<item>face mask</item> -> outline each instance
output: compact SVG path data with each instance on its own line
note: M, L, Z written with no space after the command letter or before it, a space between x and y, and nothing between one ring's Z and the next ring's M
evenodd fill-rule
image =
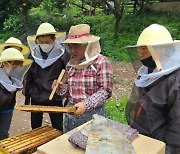
M152 56L150 57L149 57L145 59L141 60L142 64L149 68L150 67L151 68L155 68L156 66L156 65L153 59L152 60Z
M54 46L55 45L49 44L39 44L41 49L43 50L43 52L47 53L51 51Z

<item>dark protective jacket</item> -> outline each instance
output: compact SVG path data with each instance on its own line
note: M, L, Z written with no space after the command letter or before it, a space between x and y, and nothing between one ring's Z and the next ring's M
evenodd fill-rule
M169 145L171 145L174 147L180 148L180 67L179 69L168 75L161 78L154 83L149 86L145 88L139 88L134 85L131 97L128 101L126 108L126 117L129 123L132 127L137 129L141 134L160 140L164 142Z
M7 90L0 84L0 112L11 109L15 106L15 102L16 102L15 100L16 92L10 92Z
M50 101L49 98L50 94L52 90L51 87L54 80L57 79L62 69L65 69L66 65L69 60L70 57L68 52L66 50L65 53L51 65L43 69L36 63L34 62L31 66L28 72L26 77L25 88L25 92L26 100L28 96L29 98L30 96L31 100L34 100L38 102L42 102L46 103L53 101L61 101L61 96L55 94L52 100Z

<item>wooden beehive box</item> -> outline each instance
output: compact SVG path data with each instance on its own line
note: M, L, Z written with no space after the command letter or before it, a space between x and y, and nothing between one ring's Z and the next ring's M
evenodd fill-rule
M55 138L63 134L63 133L49 126L44 126L21 134L19 135L14 136L0 141L0 154L25 154L35 152L38 146L39 146L50 141Z

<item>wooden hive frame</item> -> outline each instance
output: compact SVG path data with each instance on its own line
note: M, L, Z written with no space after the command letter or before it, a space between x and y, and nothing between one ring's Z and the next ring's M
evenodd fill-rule
M75 111L77 109L74 107L63 107L53 106L49 106L33 105L23 105L21 106L16 106L15 109L23 111L32 112L40 112L55 113L71 113Z

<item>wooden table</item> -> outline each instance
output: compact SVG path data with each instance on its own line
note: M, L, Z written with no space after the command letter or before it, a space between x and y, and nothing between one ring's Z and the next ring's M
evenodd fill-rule
M37 150L37 154L83 154L86 152L83 150L74 148L68 141L68 137L74 132L80 129L88 123L86 123L69 132L60 136L53 140L45 144L40 146ZM161 141L156 140L149 137L147 137L143 135L139 135L139 137L135 139L132 143L136 152L136 154L165 154L165 143Z

